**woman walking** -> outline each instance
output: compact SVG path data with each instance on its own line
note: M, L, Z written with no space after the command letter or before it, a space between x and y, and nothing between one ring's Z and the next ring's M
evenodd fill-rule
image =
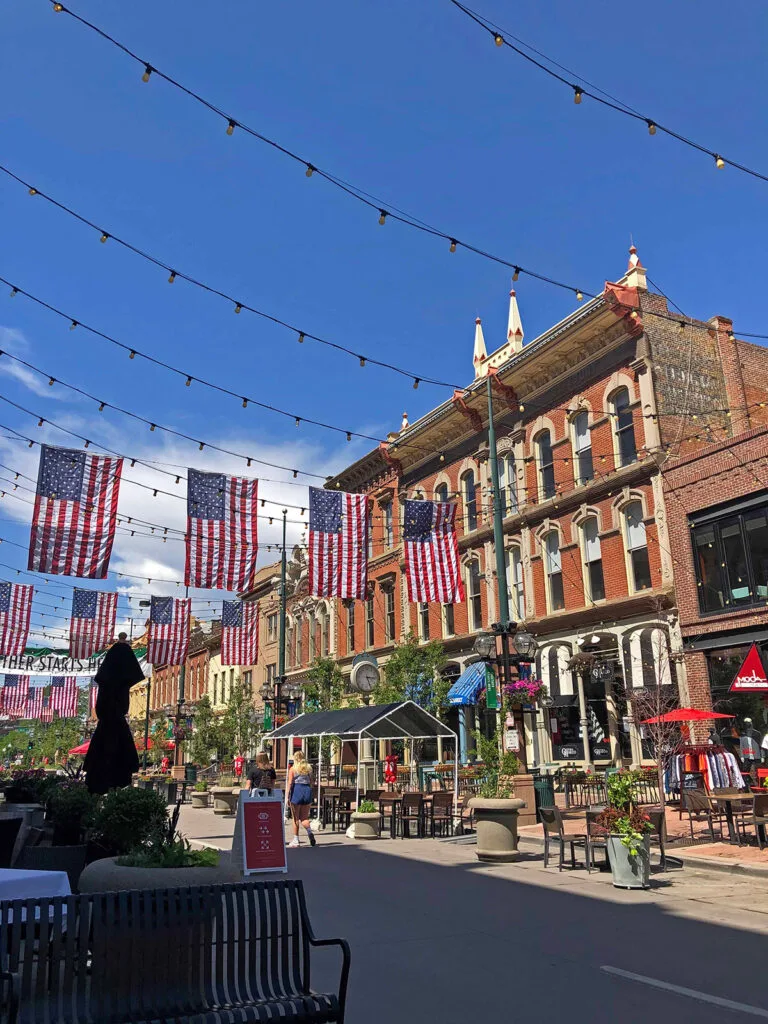
M316 846L316 840L310 825L310 810L312 799L312 769L305 757L303 751L297 750L294 754L294 763L289 771L288 780L288 798L291 810L293 829L293 839L289 844L289 848L297 848L300 844L300 825L305 828L311 847Z

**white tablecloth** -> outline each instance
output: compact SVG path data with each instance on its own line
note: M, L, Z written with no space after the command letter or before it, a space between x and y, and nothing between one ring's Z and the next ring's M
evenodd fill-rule
M6 900L53 896L63 896L72 894L67 873L63 871L8 869L0 869L0 901Z

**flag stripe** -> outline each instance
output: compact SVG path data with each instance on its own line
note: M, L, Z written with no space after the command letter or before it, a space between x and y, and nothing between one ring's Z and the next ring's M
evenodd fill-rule
M428 502L432 507L431 528L426 536L411 531L411 537L406 525L405 558L409 601L417 603L429 602L458 603L464 601L464 591L460 572L455 524L456 508L452 503ZM405 501L405 520L417 516L412 506L423 506L425 502Z
M367 587L367 527L369 511L369 499L367 495L348 493L330 494L320 489L310 487L309 581L312 596L335 596L345 599L365 599Z
M76 588L73 593L72 609L70 624L70 656L78 660L83 660L107 646L114 637L117 610L118 594L109 592L97 592L95 617L78 616L76 610L79 593L84 593Z
M172 599L171 623L159 623L153 620L154 606L150 614L147 654L147 663L154 664L181 665L185 661L189 640L190 627L191 599Z

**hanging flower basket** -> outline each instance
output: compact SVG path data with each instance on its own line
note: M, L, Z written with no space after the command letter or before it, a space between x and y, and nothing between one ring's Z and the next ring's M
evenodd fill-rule
M504 696L509 707L518 707L528 704L537 704L542 697L547 695L547 690L541 679L521 679L504 686Z

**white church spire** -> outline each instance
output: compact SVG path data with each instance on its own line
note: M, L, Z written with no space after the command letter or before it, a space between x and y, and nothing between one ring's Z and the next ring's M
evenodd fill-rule
M514 288L512 288L509 294L510 298L508 324L507 339L507 343L515 354L522 350L524 333Z
M475 321L475 332L473 361L475 369L475 378L486 376L487 370L485 363L487 359L487 352L482 327L481 320L478 316Z

